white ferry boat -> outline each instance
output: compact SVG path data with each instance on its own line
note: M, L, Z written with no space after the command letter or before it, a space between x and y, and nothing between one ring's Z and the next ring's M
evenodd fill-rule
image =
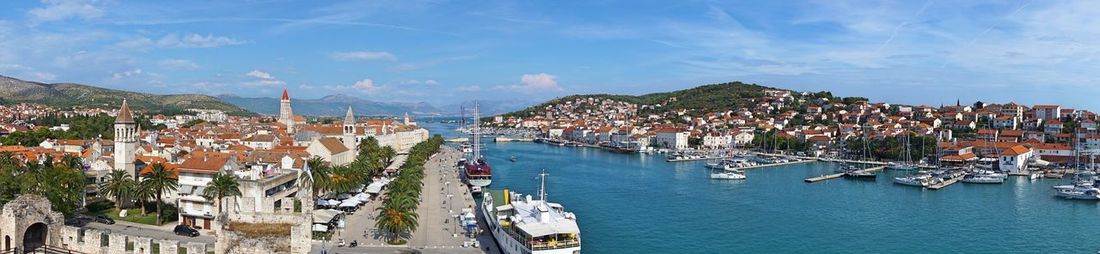
M580 231L574 214L566 211L562 205L555 203L551 203L545 200L545 173L543 173L539 199L535 200L531 195L523 195L506 190L500 191L488 191L484 194L481 210L489 228L502 253L509 254L579 254L581 247Z

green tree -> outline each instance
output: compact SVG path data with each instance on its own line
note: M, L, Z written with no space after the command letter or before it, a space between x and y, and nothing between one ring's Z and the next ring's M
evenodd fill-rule
M225 197L238 196L242 195L240 190L237 176L227 172L219 171L207 185L206 189L203 190L202 196L209 200L215 201L215 205L219 213L222 213L221 203Z
M122 208L126 199L135 186L132 178L127 175L125 171L121 170L112 170L106 177L104 180L103 190L105 194L115 197L116 207Z
M304 174L299 177L304 186L311 188L313 193L312 198L316 199L321 194L326 191L330 190L331 168L322 158L316 156L306 160L306 165L310 170L309 174Z
M157 223L158 225L163 223L162 212L163 200L162 198L164 193L177 190L178 186L177 178L175 180L174 172L165 168L161 163L152 164L150 171L144 175L144 185L155 194L155 198L157 218Z

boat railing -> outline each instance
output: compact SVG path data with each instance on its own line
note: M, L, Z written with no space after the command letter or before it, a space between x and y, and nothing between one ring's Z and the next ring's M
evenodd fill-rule
M560 240L556 241L540 242L534 241L530 244L532 251L545 250L560 249L565 248L580 247L580 239L574 239L572 240Z

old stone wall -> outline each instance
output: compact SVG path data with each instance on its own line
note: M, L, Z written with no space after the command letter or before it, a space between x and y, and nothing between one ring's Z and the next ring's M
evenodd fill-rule
M179 249L187 249L188 254L205 254L212 249L207 244L199 242L183 242L165 239L153 239L148 237L131 235L124 232L110 232L102 230L67 226L62 226L59 232L60 239L55 246L79 252L93 254L108 254L112 253L135 254L148 254L155 253L154 249L158 249L160 253L179 253Z

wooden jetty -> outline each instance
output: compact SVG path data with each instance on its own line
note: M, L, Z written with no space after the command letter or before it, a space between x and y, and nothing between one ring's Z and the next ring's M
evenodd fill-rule
M844 176L847 173L835 173L833 174L828 174L804 179L804 181L808 183L812 183L839 178ZM874 167L860 170L855 172L859 173L876 172L885 169L885 166L880 166L878 167Z
M813 177L805 179L804 181L808 183L814 183L827 180L843 177L846 173L833 173L835 174L820 175L822 176Z
M500 137L496 137L494 141L497 142L533 142L536 140L533 138L520 138Z
M798 164L812 162L816 161L814 160L798 160L800 161L785 162L781 163L767 164L761 164L748 167L737 168L737 169L742 170L757 169L769 167L783 166L788 165Z

